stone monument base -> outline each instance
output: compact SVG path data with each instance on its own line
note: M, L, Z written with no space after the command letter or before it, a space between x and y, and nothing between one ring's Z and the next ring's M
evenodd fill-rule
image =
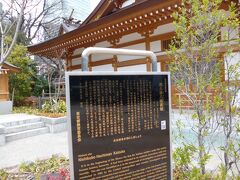
M12 113L13 105L12 101L0 101L0 115L5 114L11 114Z

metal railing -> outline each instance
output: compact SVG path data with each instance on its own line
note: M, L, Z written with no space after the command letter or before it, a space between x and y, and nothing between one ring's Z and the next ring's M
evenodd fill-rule
M152 51L140 50L123 49L111 48L110 48L91 47L87 48L82 52L82 71L88 71L89 56L95 54L102 54L119 55L137 56L144 56L150 58L152 63L152 71L155 72L157 71L157 57Z

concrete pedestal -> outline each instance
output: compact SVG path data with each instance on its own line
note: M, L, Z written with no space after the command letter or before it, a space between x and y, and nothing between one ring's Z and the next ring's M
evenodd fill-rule
M62 132L67 130L67 119L66 117L54 118L42 117L42 121L46 124L47 128L48 126L50 130L50 133L57 133Z
M7 114L11 114L12 113L13 105L12 101L0 101L0 115Z
M0 126L0 146L5 145L6 141L5 136L4 132L5 133L4 131L5 127L1 125Z

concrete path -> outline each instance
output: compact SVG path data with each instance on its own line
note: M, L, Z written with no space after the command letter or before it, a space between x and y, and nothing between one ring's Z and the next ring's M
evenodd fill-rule
M50 134L50 133L27 138L11 142L3 146L0 146L0 168L10 167L13 166L18 165L22 162L27 161L33 161L37 159L45 159L50 157L54 154L59 154L68 157L68 146L67 133L65 130L65 132L54 134Z
M13 122L26 120L30 119L39 118L39 116L26 114L20 113L16 114L14 114L0 115L0 124L4 124Z

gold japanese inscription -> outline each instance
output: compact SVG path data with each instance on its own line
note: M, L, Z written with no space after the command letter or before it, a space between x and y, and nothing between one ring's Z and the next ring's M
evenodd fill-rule
M73 130L72 133L74 141L73 146L73 157L74 175L75 179L87 180L118 179L124 180L135 179L170 180L171 171L169 135L169 131L168 106L167 107L168 99L167 78L147 76L138 76L122 78L117 75L115 76L82 76L73 83L74 87L71 92L72 93L71 102L74 108L71 109Z
M125 150L114 151L109 153L99 154L91 154L93 153L87 154L79 155L79 162L86 162L86 164L81 166L81 169L79 169L79 179L95 179L97 180L113 178L118 179L133 179L141 177L142 178L155 179L159 179L160 176L163 180L167 179L167 163L165 162L160 163L156 164L155 162L160 161L167 159L167 149L164 147L132 154L125 154ZM149 166L142 168L137 168L145 165L149 163ZM92 163L87 163L92 160L96 160ZM106 160L106 156L108 159Z
M81 142L81 127L80 116L80 112L76 112L76 119L77 133L77 142Z

